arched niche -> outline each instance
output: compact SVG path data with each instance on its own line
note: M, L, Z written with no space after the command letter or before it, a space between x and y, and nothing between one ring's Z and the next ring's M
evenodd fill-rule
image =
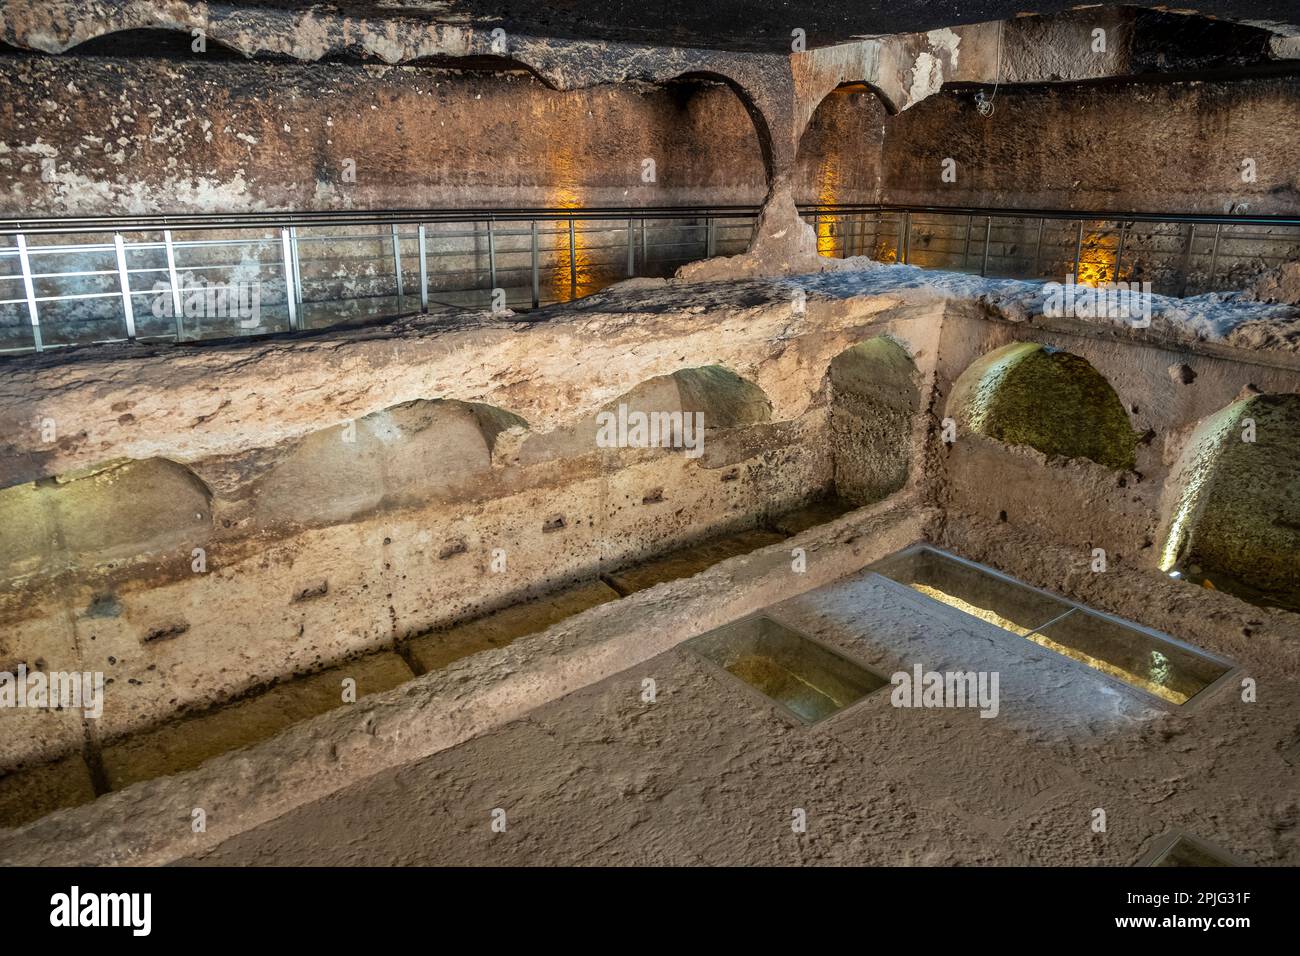
M975 361L955 382L946 409L960 427L1005 443L1032 447L1050 458L1086 459L1115 470L1130 470L1134 467L1138 436L1115 389L1087 360L1075 354L1035 343L1020 342L1001 347Z
M1172 476L1174 495L1160 555L1160 569L1175 573L1199 585L1224 590L1257 604L1282 606L1300 612L1300 394L1258 395L1239 400L1201 422L1193 432Z
M56 566L64 560L77 564L124 560L179 548L188 556L189 549L208 539L212 525L210 490L189 468L165 458L114 461L55 478L13 486L0 491L0 573L7 577Z
M574 425L557 429L553 432L529 437L522 446L519 461L526 464L559 458L576 458L608 448L627 447L677 447L665 443L662 428L655 433L662 440L654 444L641 442L641 435L634 430L640 417L660 416L662 422L683 423L689 415L692 431L682 433L685 439L695 441L703 436L693 424L699 422L704 429L728 428L771 421L772 403L762 388L725 367L714 365L682 369L645 380Z
M377 411L357 419L311 433L298 441L258 483L255 495L257 508L266 521L305 524L328 524L347 520L384 505L417 503L469 491L491 469L493 446L502 430L527 427L523 419L493 406L449 400L414 400Z
M838 495L858 505L878 501L903 488L908 477L912 453L912 429L921 401L921 375L907 349L891 337L878 336L855 345L837 355L830 364L832 446L835 451L835 482Z
M876 202L880 158L888 109L875 90L864 83L843 84L826 95L816 107L801 135L796 154L794 178L796 201L802 205L838 205ZM888 261L896 237L878 223L826 215L814 220L819 255L835 258L863 255Z

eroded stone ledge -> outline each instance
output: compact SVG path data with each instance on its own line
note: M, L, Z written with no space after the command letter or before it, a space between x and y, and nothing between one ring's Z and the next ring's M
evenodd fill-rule
M641 662L693 636L772 603L840 578L924 536L937 513L918 507L915 497L903 495L809 530L788 541L725 561L691 578L662 585L595 608L502 649L486 651L344 709L301 723L266 743L212 759L193 772L137 784L81 808L59 811L18 830L0 833L0 860L7 865L158 865L203 851L234 835L381 771L453 746L526 713L530 709ZM789 574L791 546L807 549L807 573ZM197 835L190 828L195 807L206 811L207 830Z

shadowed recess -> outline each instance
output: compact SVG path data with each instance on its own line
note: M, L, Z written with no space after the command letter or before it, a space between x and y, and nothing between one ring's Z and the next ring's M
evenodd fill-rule
M1133 469L1138 436L1132 428L1120 399L1107 380L1082 357L1034 343L1014 343L987 354L971 365L956 382L948 406L949 414L972 431L1009 444L1030 446L1051 458L1084 458L1112 469Z
M836 459L836 491L843 499L860 504L878 501L901 489L907 482L911 452L911 423L920 407L920 374L907 350L891 338L879 336L850 347L833 359L828 370L832 393L831 427L834 442L840 453Z
M84 554L93 564L173 548L187 549L204 541L211 530L210 494L205 484L186 467L165 458L120 460L58 477L0 490L0 564L11 577L48 565L57 566L61 560L79 564Z
M635 414L675 416L679 422L685 416L697 416L705 429L727 428L771 421L772 404L760 386L721 366L712 365L685 369L647 379L603 406L600 411L572 426L562 427L548 433L529 436L522 446L519 461L528 463L563 457L574 457L592 453L600 448L601 421L612 415L624 417Z
M1300 395L1258 395L1235 403L1203 422L1194 434L1183 457L1179 478L1180 494L1169 527L1160 565L1165 570L1176 570L1192 583L1232 593L1254 603L1300 610Z
M258 483L257 504L270 519L315 524L346 520L385 504L399 504L425 500L473 483L490 470L495 437L510 427L527 428L524 419L489 405L448 400L413 400L307 435Z

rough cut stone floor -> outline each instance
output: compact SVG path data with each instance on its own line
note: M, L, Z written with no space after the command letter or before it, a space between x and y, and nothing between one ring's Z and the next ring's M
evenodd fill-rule
M902 593L867 572L776 606L771 616L826 641L883 674L916 659L936 669L995 669L1002 673L1000 718L981 720L976 710L891 708L888 687L813 727L796 726L742 685L717 674L682 646L460 746L367 780L228 841L190 863L229 865L634 865L638 864L1131 865L1169 828L1183 828L1259 865L1300 862L1295 769L1285 762L1274 741L1300 718L1300 696L1293 682L1272 683L1266 700L1244 706L1228 686L1187 716L1162 714L1083 669L990 625ZM793 832L792 811L806 810L807 833ZM1106 810L1106 833L1093 833L1094 809ZM656 682L656 702L641 701L645 678ZM506 830L493 832L493 810L505 810Z

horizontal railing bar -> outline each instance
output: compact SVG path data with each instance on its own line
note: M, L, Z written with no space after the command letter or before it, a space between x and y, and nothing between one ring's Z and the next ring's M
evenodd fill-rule
M0 235L12 235L20 232L33 235L103 232L151 232L160 230L262 228L279 228L285 226L344 226L442 222L483 222L543 220L568 221L575 220L703 218L754 217L760 209L755 206L665 206L661 207L614 207L486 209L400 209L373 211L342 210L235 214L198 213L150 216L9 218L0 220Z
M122 294L120 290L109 292L71 294L62 294L55 296L42 296L38 295L34 297L36 302L51 302L98 298L110 298L121 299Z
M1023 208L1010 209L990 207L893 204L812 204L798 206L802 215L810 215L870 213L892 212L899 214L931 213L935 214L1003 218L1048 219L1094 222L1132 222L1136 221L1217 224L1268 224L1300 226L1300 217L1288 215L1242 215L1080 210L1062 210Z
M720 218L752 218L760 212L758 206L724 205L720 206L680 206L476 209L428 209L285 211L237 214L203 213L143 216L61 217L16 218L0 220L0 235L26 234L31 235L101 232L148 232L161 230L259 228L412 224L444 222L575 221ZM1092 210L1022 209L916 204L806 204L800 207L801 214L831 216L920 214L1098 222L1158 222L1183 224L1264 225L1300 226L1300 216L1199 214Z
M509 287L522 305L570 301L629 274L626 256L636 221L644 226L636 244L642 267L651 274L694 259L705 244L718 255L753 234L757 206L679 207L595 207L551 209L341 211L8 220L0 234L17 235L15 248L0 248L0 259L17 260L23 251L30 255L115 255L118 268L72 271L0 275L0 279L31 280L49 288L52 281L119 276L122 291L73 293L0 299L0 306L29 306L35 320L36 306L96 299L122 299L124 312L166 290L130 288L170 274L172 266L153 265L163 254L233 247L252 249L269 282L286 282L283 263L261 261L263 252L278 260L284 233L293 228L295 243L317 242L318 256L295 259L294 285L301 282L319 299L298 297L299 308L320 305L342 323L405 310L417 294L399 297L380 291L385 283L403 290L394 265L409 282L417 274L412 261L404 268L392 249L416 250L424 237L423 260L439 264L420 280L439 296L477 304L488 291L486 284ZM1088 254L1108 261L1089 264L1117 270L1115 241L1124 234L1152 251L1154 275L1181 274L1196 286L1215 287L1215 266L1205 267L1213 247L1219 258L1219 280L1237 268L1221 260L1246 256L1259 266L1288 260L1287 247L1300 245L1300 218L1012 209L874 204L818 204L800 206L801 217L818 225L818 244L824 254L890 255L890 238L907 222L913 264L976 273L974 266L953 267L974 216L984 219L971 258L981 257L991 273L1041 274L1076 258L1079 226L1089 229ZM363 278L373 295L334 296L329 291L339 278L320 267L350 272L387 261L387 267ZM24 242L38 236L73 236L80 232L119 234L123 242L80 242L27 246ZM241 262L182 262L178 269L188 274L230 273L248 264ZM64 318L52 311L53 326L89 332L98 327L82 318ZM1031 268L1023 234L1037 226L1039 237ZM528 275L538 268L555 289L539 294ZM196 237L157 241L153 234L180 229ZM1187 223L1227 225L1227 229L1188 231ZM292 326L293 303L268 302L267 307L289 312ZM492 224L526 222L528 229L500 228ZM1181 258L1181 266L1162 266L1161 258ZM583 278L579 289L568 292L575 273ZM341 230L342 235L312 234L307 230ZM201 278L185 288L203 289L208 280ZM298 263L310 270L304 278L297 274ZM235 237L201 237L204 231ZM387 227L369 235L367 227Z

